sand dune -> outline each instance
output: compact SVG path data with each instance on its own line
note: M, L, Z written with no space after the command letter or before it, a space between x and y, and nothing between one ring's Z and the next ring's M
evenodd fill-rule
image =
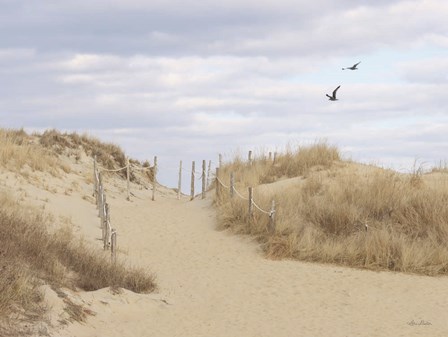
M187 197L179 201L172 190L160 187L155 201L151 201L151 191L132 184L132 200L126 202L125 183L118 179L106 178L106 192L111 208L111 220L118 233L119 254L135 265L150 269L157 276L158 292L147 295L136 294L126 290L116 293L106 289L90 292L69 293L75 302L82 304L92 313L85 323L75 323L59 327L52 335L62 337L125 336L176 336L213 337L228 336L260 337L277 336L448 336L448 283L445 277L438 278L385 272L373 272L333 266L292 261L274 261L265 259L257 245L251 239L216 230L215 214L210 199L189 201ZM89 196L92 187L85 182L90 167L79 165L75 174L61 179L46 177L47 185L56 186L54 191L43 191L24 182L20 183L27 199L42 204L59 219L66 218L87 241L101 249L99 222L95 206ZM47 298L55 316L52 320L57 322L59 304L48 288ZM76 186L68 194L66 186ZM9 179L6 184L13 188L13 180Z

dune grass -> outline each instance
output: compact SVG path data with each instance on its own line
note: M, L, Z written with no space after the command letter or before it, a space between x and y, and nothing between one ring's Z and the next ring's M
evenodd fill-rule
M238 160L223 167L220 171L220 179L227 183L230 172L234 172L237 190L245 192L248 186L254 186L254 201L265 210L269 210L272 198L276 201L276 231L272 236L267 232L269 216L256 210L252 218L248 214L248 202L237 197L231 199L228 193L221 193L216 202L219 212L220 226L241 233L253 235L261 242L267 255L273 258L291 258L308 261L315 261L378 270L389 270L433 275L448 274L448 268L448 175L440 173L436 181L419 170L406 175L391 171L341 160L336 148L321 142L311 146L299 148L295 151L278 156L276 164L265 159L254 162L251 166Z
M25 333L17 322L24 319L28 321L32 318L42 321L45 311L41 294L38 289L43 284L49 284L56 289L63 288L79 289L90 291L106 287L125 288L138 293L151 292L155 289L154 277L143 270L127 266L122 260L112 264L109 256L100 250L96 250L73 235L66 227L55 231L48 231L51 218L45 216L42 211L23 204L4 191L0 191L0 336L21 335ZM95 154L99 154L100 163L108 167L114 167L122 164L125 157L120 148L82 136L61 134L56 131L49 131L41 135L29 135L22 130L10 130L0 129L0 167L2 171L20 174L27 167L37 171L47 172L55 176L71 171L57 154L79 146Z
M47 229L48 220L38 210L24 207L7 194L1 193L0 198L0 271L0 316L4 319L21 312L28 313L34 313L41 317L44 311L41 304L42 297L38 290L38 286L45 283L57 288L63 287L88 291L108 287L122 287L139 293L153 291L155 287L153 276L140 269L126 267L122 261L112 265L109 256L103 255L101 251L94 250L73 235L68 229L61 229L51 234Z
M61 164L51 153L34 142L32 138L23 130L16 130L0 129L0 165L10 170L20 173L23 168L27 165L33 170L38 171L43 171L48 172L57 176L59 169L68 172L69 168Z

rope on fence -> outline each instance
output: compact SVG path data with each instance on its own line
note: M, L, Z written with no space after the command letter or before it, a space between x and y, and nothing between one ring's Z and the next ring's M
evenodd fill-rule
M107 172L117 172L127 168L127 166L117 169L111 170L113 169L107 169L102 167L98 167L99 170Z
M247 198L242 195L238 192L236 188L233 189L234 191L237 195L238 196L242 199L245 200L249 200L249 198Z
M266 211L264 210L260 207L252 200L252 204L260 211L263 213L267 214L267 215L271 216L272 211L271 213L271 211Z
M220 177L216 177L217 180L223 187L228 189L229 187L230 186L226 186L219 178Z

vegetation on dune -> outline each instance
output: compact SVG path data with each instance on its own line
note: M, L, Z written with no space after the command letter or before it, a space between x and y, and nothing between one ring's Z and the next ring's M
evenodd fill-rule
M73 289L94 290L106 287L121 287L137 292L152 292L155 287L154 278L142 270L129 268L120 262L112 264L109 257L89 247L77 238L67 229L61 229L53 233L49 233L46 228L47 219L38 211L23 207L11 197L5 194L0 194L0 271L0 317L6 319L14 313L32 313L37 316L41 316L43 312L40 301L43 299L38 290L38 286L45 283L57 288L64 287Z
M225 165L220 171L220 180L227 180L230 172L234 172L236 188L242 192L249 186L254 187L256 203L269 210L272 198L277 202L275 235L270 235L267 230L269 217L255 210L253 217L249 218L247 201L239 198L230 198L228 193L221 193L217 204L221 228L230 228L236 232L255 235L262 243L267 255L273 258L286 258L333 263L362 268L389 270L435 275L448 273L448 249L446 245L448 238L448 175L440 173L435 181L418 170L407 175L374 167L342 161L336 148L329 146L325 143L318 143L277 157L276 164L264 159L255 161L252 166L238 161ZM297 177L287 184L275 184L262 185L267 182L275 182L288 177Z
M78 239L65 227L51 233L47 229L50 221L41 210L25 206L4 191L0 191L0 336L21 335L32 331L23 330L18 321L43 320L45 311L39 287L44 284L49 284L56 290L62 288L80 289L90 291L106 287L125 288L140 293L153 291L155 287L154 277L143 270L126 266L124 262L111 263L109 256ZM42 135L29 135L22 130L10 130L0 129L0 168L4 171L19 173L26 167L36 171L47 172L55 176L71 171L57 154L67 154L69 149L82 149L88 154L97 155L99 163L106 167L111 168L124 164L126 158L120 148L114 145L102 143L95 139L84 136L62 134L54 130L47 131ZM67 299L63 299L73 312L84 313Z

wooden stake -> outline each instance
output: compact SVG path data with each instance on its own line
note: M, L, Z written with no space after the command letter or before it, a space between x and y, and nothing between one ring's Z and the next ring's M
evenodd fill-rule
M219 154L219 168L223 167L222 166L222 154Z
M250 150L248 154L248 159L249 165L252 165L252 151Z
M220 190L219 173L219 167L216 167L215 180L216 199L219 200Z
M181 191L181 187L182 171L182 160L180 160L179 168L178 183L177 199L179 200L180 199Z
M191 180L191 193L190 197L191 196L190 200L193 200L194 198L194 191L195 175L195 161L192 162Z
M249 197L249 218L252 219L253 213L253 189L252 187L248 187Z
M112 229L111 232L111 261L114 265L116 262L117 242L117 234L115 229Z
M275 233L276 225L276 220L275 200L272 200L270 215L270 219L269 230L271 234Z
M211 166L211 160L209 160L207 175L207 179L206 188L208 189L210 182L209 178L210 180Z
M103 188L102 181L102 175L100 171L98 174L99 183L98 187L97 202L99 212L98 216L101 217L102 207L103 207L102 204Z
M93 192L93 197L95 197L97 193L98 184L97 177L97 163L96 154L94 157L94 168L93 177L94 181Z

